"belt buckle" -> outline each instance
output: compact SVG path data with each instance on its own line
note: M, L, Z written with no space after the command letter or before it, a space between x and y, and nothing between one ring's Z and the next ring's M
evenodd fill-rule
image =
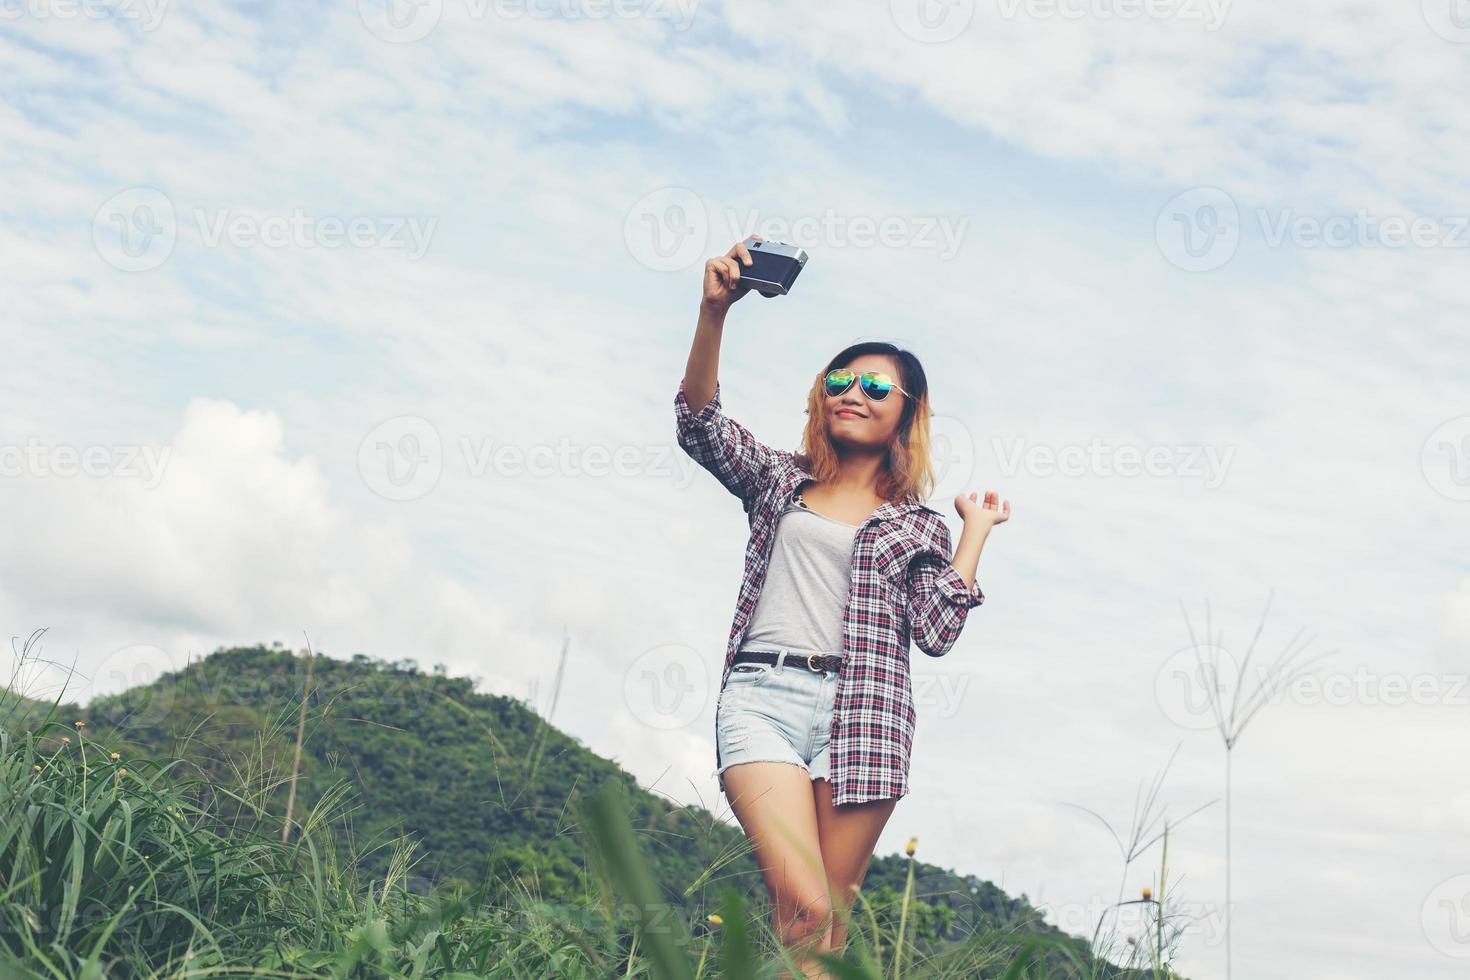
M821 654L816 653L809 653L806 659L808 669L814 672L821 672L823 669L813 664L813 658Z

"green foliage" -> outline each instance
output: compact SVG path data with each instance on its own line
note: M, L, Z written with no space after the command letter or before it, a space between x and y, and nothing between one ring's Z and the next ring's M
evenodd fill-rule
M16 737L0 729L0 865L0 949L54 976L88 975L123 960L162 971L172 964L220 962L271 944L271 937L308 912L262 886L283 869L284 851L243 828L229 837L218 836L169 780L167 770L143 761L130 770L85 736L83 727L48 738L60 723L49 723L39 732Z
M365 658L316 660L295 807L284 835L285 802L306 662L288 651L260 646L224 650L156 681L88 705L42 704L0 692L0 977L182 977L208 974L307 977L746 977L766 974L784 954L771 929L764 887L743 835L698 807L673 807L514 699L475 693L469 680ZM1092 963L1084 942L1044 925L1037 910L988 883L898 856L873 858L841 957L826 955L834 975L854 978L999 976L1024 956L1026 977L1126 976Z

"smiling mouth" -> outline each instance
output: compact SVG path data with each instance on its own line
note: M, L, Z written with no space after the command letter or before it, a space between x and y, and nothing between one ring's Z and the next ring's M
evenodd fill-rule
M839 417L864 418L865 416L850 410L841 410L835 414Z

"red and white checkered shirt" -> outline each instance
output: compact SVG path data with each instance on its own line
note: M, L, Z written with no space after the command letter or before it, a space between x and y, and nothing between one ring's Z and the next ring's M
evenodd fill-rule
M978 582L970 589L952 565L950 533L941 514L913 496L901 503L883 502L855 533L850 586L842 627L844 662L838 676L831 730L831 779L834 805L906 795L915 713L909 666L909 639L929 656L943 656L955 644L971 608L985 601ZM674 400L678 444L742 502L751 529L745 555L745 567L719 685L722 692L766 576L780 515L811 472L797 463L793 452L762 445L745 427L722 413L718 381L710 402L697 413L690 412L682 380Z

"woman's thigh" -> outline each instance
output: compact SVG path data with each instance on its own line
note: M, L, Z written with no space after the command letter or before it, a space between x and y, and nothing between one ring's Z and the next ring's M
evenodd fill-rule
M833 903L845 907L851 906L850 888L861 884L880 836L898 801L897 797L833 807L830 782L826 779L816 779L811 784L820 848Z
M736 818L754 847L754 855L770 892L780 905L819 908L829 907L828 882L823 862L812 779L801 765L779 762L749 762L730 765L723 774L726 793Z

